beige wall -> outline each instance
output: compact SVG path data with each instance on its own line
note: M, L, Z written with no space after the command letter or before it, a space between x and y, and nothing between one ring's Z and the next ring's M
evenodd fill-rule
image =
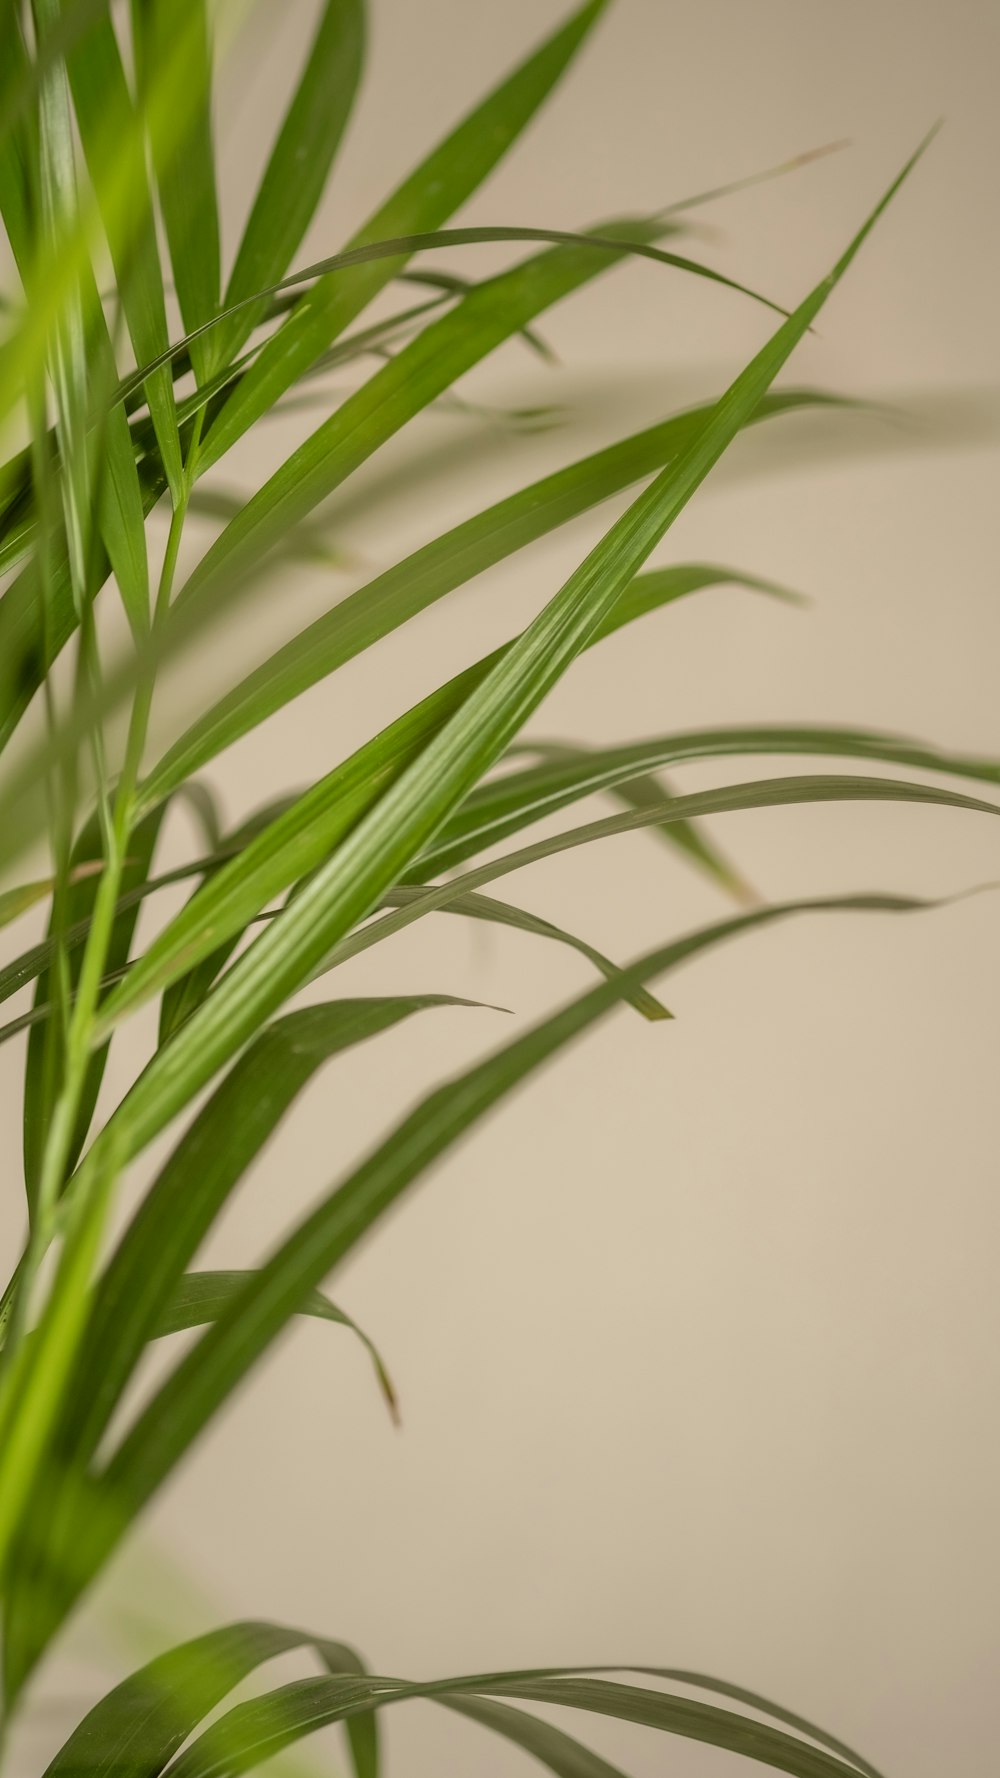
M534 1083L420 1187L331 1286L383 1346L401 1393L404 1430L392 1433L358 1352L328 1327L304 1327L285 1341L192 1460L117 1573L117 1591L150 1608L153 1536L208 1597L170 1620L184 1630L242 1612L294 1620L357 1641L380 1671L414 1676L503 1665L629 1658L706 1670L760 1689L825 1722L891 1773L924 1778L989 1770L998 1645L995 1097L1000 903L988 896L926 917L805 920L714 954L668 984L676 1025L648 1027L623 1011ZM997 753L996 309L998 9L987 0L847 0L825 7L781 0L619 0L545 116L467 212L468 220L572 226L651 207L847 135L849 151L705 212L711 262L792 302L819 276L927 126L944 113L947 127L799 354L792 376L844 391L912 397L916 422L797 420L739 445L655 558L720 560L791 583L816 599L805 614L723 590L659 615L578 665L533 724L538 734L612 740L737 719L838 720L920 733L949 746ZM340 501L337 537L368 569L510 487L720 386L766 335L763 312L724 292L639 264L603 279L544 323L565 367L550 373L514 348L469 383L467 394L508 405L565 403L570 426L524 439L454 414L431 415ZM232 814L307 776L538 608L600 530L595 518L473 585L233 751L216 775ZM328 251L471 97L561 15L558 0L377 0L365 99L310 248ZM497 1014L441 1012L330 1068L259 1165L210 1254L215 1263L248 1263L423 1087L512 1030ZM997 837L987 820L939 809L800 809L720 820L712 830L769 899L857 887L945 893L1000 876ZM638 835L512 879L509 894L621 957L721 912L722 900L647 838ZM530 939L439 919L350 973L351 987L439 989L502 1002L525 1020L586 983L578 961ZM282 71L301 53L312 9L290 0L233 68L228 201L244 198ZM386 1724L396 1773L514 1774L518 1756L422 1706ZM591 1740L638 1775L728 1773L723 1756L587 1721ZM301 573L257 607L256 629L220 643L216 676L330 598L327 576ZM302 428L301 415L271 427L239 466L247 487ZM116 1596L109 1585L75 1636L88 1661ZM732 778L727 767L676 775L689 786Z

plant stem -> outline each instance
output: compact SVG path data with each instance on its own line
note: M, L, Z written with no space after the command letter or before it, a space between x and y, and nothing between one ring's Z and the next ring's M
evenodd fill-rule
M92 1050L92 1032L113 930L135 810L135 796L155 689L155 666L151 656L139 679L132 706L122 771L105 831L105 863L99 882L66 1037L65 1073L45 1145L35 1215L14 1296L8 1345L13 1349L23 1333L32 1284L56 1229L56 1211L65 1183L66 1168ZM183 489L173 509L152 618L154 632L169 608L192 481L200 429L197 425L190 445Z

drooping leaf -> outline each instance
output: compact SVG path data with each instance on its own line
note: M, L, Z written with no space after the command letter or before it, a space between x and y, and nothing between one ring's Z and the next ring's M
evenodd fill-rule
M79 1387L72 1410L64 1417L60 1447L64 1455L86 1460L95 1449L146 1345L174 1313L180 1283L219 1212L288 1109L318 1069L336 1055L429 1007L471 1004L440 996L410 996L393 998L337 1001L292 1012L264 1030L238 1061L199 1114L144 1197L98 1285L78 1363Z
M293 1681L260 1698L235 1706L206 1731L169 1766L170 1778L230 1778L255 1768L318 1728L403 1701L432 1697L442 1702L483 1694L560 1706L639 1724L666 1734L724 1749L797 1778L858 1778L865 1768L770 1721L761 1721L710 1702L667 1691L589 1676L554 1672L538 1676L489 1674L414 1684L378 1677L339 1677Z
M654 1667L537 1669L476 1674L415 1685L369 1677L352 1649L275 1624L235 1624L174 1649L131 1676L97 1704L82 1725L45 1772L51 1778L99 1778L98 1749L108 1743L122 1778L138 1778L132 1747L145 1778L158 1778L183 1740L195 1728L238 1682L271 1658L309 1645L330 1671L362 1682L310 1693L327 1704L336 1699L344 1708L348 1723L374 1722L380 1703L424 1697L474 1721L527 1750L563 1778L621 1778L621 1773L552 1725L498 1700L509 1695L580 1683L589 1688L606 1685L605 1674L626 1672L685 1686L741 1705L772 1720L768 1726L794 1730L806 1755L809 1741L844 1762L839 1771L879 1778L879 1773L856 1752L812 1723L756 1693L692 1671ZM257 1756L245 1728L288 1725L302 1719L296 1705L308 1694L298 1685L280 1694L258 1700L236 1718L238 1745ZM612 1688L607 1714L629 1714L620 1685ZM660 1693L647 1692L639 1710L648 1714ZM377 1763L372 1762L358 1778L375 1778ZM598 1694L592 1689L585 1694L592 1704Z
M522 908L475 894L450 897L442 906L442 911L512 928L565 945L583 955L610 981L620 973L619 967L591 944L553 922L539 917ZM243 934L238 934L170 987L162 997L168 1015L161 1012L159 1043L163 1044L205 998ZM54 1007L40 1002L30 1011L0 1027L0 1044L51 1017ZM655 1020L672 1017L666 1008L644 988L626 994L627 1001L645 1018ZM422 914L426 890L418 886L400 886L385 895L382 905L400 907L418 905ZM109 987L128 972L124 967L106 973L101 988Z
M490 1698L489 1697L442 1697L439 1701L455 1712L512 1742L562 1778L626 1778L620 1770L549 1722Z
M686 822L665 823L651 831L668 844L679 851L724 893L743 905L749 905L759 899L742 874L720 850L715 841L707 839L702 828ZM608 794L623 807L633 810L651 808L677 793L661 779L649 773L609 788ZM593 749L563 743L528 745L510 750L512 755L521 753L544 759L584 759Z
M362 1665L352 1649L295 1629L264 1622L247 1621L216 1630L170 1650L124 1680L86 1715L46 1770L45 1778L152 1778L163 1771L179 1748L231 1691L262 1664L299 1648L313 1646L332 1671L363 1673ZM375 1764L355 1760L356 1778L375 1778Z
M617 980L621 974L621 968L584 940L551 921L539 917L522 908L474 893L449 898L444 910L463 916L509 927L565 945L587 958L607 980ZM670 1018L671 1014L647 989L625 990L623 998L646 1018L654 1021ZM417 903L426 892L422 888L400 885L383 896L383 905L406 908Z
M396 909L343 938L324 961L317 975L358 954L429 913L448 908L483 885L565 851L652 826L668 826L707 816L743 810L836 802L877 801L928 804L939 802L974 812L1000 815L1000 805L941 792L930 786L893 780L811 775L797 778L776 778L727 786L644 804L634 810L594 821L501 856L440 885L395 890L383 900L396 902Z
M182 1277L150 1337L157 1339L213 1323L236 1300L253 1276L251 1271L230 1269L188 1272ZM299 1311L301 1315L328 1321L346 1327L355 1334L367 1351L372 1361L380 1388L394 1420L398 1420L397 1396L386 1367L375 1345L356 1323L320 1291L312 1291L306 1296Z
M508 775L477 788L415 867L425 878L452 867L486 846L497 843L536 820L554 813L582 797L627 783L651 771L679 763L739 755L745 757L776 755L857 758L958 775L990 784L1000 784L1000 764L996 760L949 755L916 742L873 732L805 725L795 726L754 725L684 732L615 747L591 750Z

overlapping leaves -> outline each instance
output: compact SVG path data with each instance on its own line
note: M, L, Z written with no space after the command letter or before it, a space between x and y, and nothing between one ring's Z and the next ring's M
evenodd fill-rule
M0 925L53 893L48 936L0 970L0 999L37 980L34 1006L0 1033L31 1027L24 1106L30 1239L0 1305L0 1563L6 1696L10 1704L69 1610L150 1499L294 1315L345 1323L365 1342L390 1405L393 1393L377 1351L319 1287L381 1215L507 1095L622 1001L662 1020L652 981L718 942L803 911L906 912L922 903L870 895L749 909L621 965L553 920L482 893L484 886L551 855L646 827L675 840L725 891L746 897L745 885L698 825L701 817L808 803L881 801L995 816L993 799L910 779L828 772L745 780L677 797L656 776L683 761L735 755L855 759L996 786L1000 767L878 733L798 725L714 728L601 748L549 742L515 754L524 724L584 649L627 624L721 580L774 596L783 590L708 563L640 571L714 465L746 426L825 399L771 387L908 170L907 166L839 261L719 398L562 468L453 527L338 603L204 712L142 777L146 722L159 666L205 635L346 479L492 351L627 253L748 293L740 283L661 244L677 227L668 212L587 230L446 227L532 120L605 9L590 0L470 112L337 252L289 273L318 207L358 93L367 27L362 0L326 0L225 278L215 166L210 13L203 0L133 0L125 48L120 17L100 0L2 0L7 55L0 70L0 208L27 305L11 312L0 360L0 411L25 403L34 434L0 477L0 569L21 571L0 599L0 741L45 684L49 732L0 790L10 861L48 826L53 873L5 893ZM97 1705L53 1762L51 1778L211 1778L248 1770L323 1723L346 1723L356 1778L378 1774L375 1712L390 1702L427 1696L511 1741L566 1778L617 1778L609 1764L512 1701L597 1712L719 1746L803 1778L878 1778L852 1750L758 1696L686 1672L645 1669L641 1686L591 1670L490 1674L420 1685L369 1676L346 1645L265 1624L234 1625L160 1658ZM470 1004L432 993L282 1008L303 987L436 910L492 922L575 949L604 979L426 1097L254 1268L200 1271L196 1255L259 1153L320 1067L419 1013ZM458 586L613 495L648 483L521 634L429 695L309 786L220 840L214 810L204 855L157 877L153 851L176 796L225 748ZM181 528L196 482L304 379L376 351L381 365L235 510L172 603ZM138 1008L161 998L156 1050L87 1148L110 1040ZM206 1088L211 1089L107 1257L106 1229L117 1175ZM408 266L413 254L488 242L539 244L543 250L480 283ZM204 1721L263 1660L308 1644L327 1670ZM619 812L469 865L483 853L595 792L618 796ZM136 657L113 672L101 658L92 603L111 575L127 611ZM150 1341L201 1329L150 1398L122 1414ZM195 892L137 955L139 907L166 884L190 878ZM172 517L160 590L152 602L144 521L167 493ZM379 294L403 275L422 280L435 294L347 332ZM51 668L75 634L79 661L70 711L60 715ZM121 776L108 764L103 724L122 703L131 713ZM93 266L106 246L115 279L106 315ZM171 342L166 319L176 298L185 336ZM136 367L117 379L123 327ZM85 802L84 756L96 788L96 811Z

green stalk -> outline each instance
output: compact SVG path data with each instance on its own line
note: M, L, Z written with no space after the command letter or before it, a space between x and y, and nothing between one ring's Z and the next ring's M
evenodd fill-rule
M155 688L155 657L151 651L137 684L132 705L123 766L105 836L106 862L100 878L67 1031L64 1081L54 1111L43 1159L36 1214L13 1298L7 1352L15 1350L23 1334L31 1288L40 1263L58 1229L58 1212L81 1095L94 1046L95 1016L102 988L129 841L137 809L136 792ZM152 619L154 633L168 613L200 439L200 421L196 421L185 467L184 482L172 514Z

